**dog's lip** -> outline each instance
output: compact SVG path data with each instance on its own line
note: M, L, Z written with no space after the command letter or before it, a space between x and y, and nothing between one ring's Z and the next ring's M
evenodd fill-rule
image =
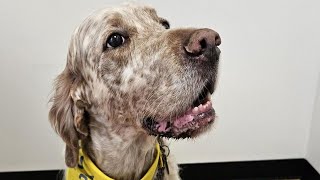
M206 102L196 107L190 108L182 115L174 119L164 119L160 121L157 121L151 118L148 118L144 120L143 124L145 128L151 135L155 135L157 136L178 138L193 137L203 129L213 122L215 118L215 112L212 106L212 102L209 98Z
M174 130L176 134L181 133L190 129L194 129L194 127L189 127L192 126L196 126L196 123L203 123L204 118L205 119L207 120L207 117L211 117L213 111L212 102L209 100L204 103L205 104L200 104L199 106L191 108L188 109L185 114L179 117L172 122L172 126L167 128L173 128L173 132ZM165 132L168 130L166 129L159 129L165 127L166 127L167 124L164 125L166 126L161 126L162 123L160 121L160 125L158 130L161 132Z

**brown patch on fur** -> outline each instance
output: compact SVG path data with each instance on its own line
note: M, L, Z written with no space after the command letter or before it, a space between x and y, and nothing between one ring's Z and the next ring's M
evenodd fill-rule
M78 134L75 128L74 123L74 119L72 110L74 105L70 95L71 91L71 85L73 84L74 78L66 68L62 74L57 77L55 88L55 94L52 99L53 103L49 113L49 118L52 125L56 131L62 138L66 144L66 164L73 167L76 165L78 157Z

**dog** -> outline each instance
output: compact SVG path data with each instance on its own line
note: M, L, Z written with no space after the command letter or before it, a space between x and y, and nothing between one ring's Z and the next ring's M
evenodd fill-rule
M218 47L221 43L221 38L216 31L206 28L180 28L170 29L169 23L166 19L159 17L152 7L130 3L113 8L106 8L95 12L85 19L75 31L70 42L65 69L56 79L51 100L52 105L49 112L49 119L53 127L66 144L65 155L65 162L68 167L65 175L66 179L110 179L133 180L140 179L175 180L179 179L179 169L172 156L166 143L166 138L194 138L211 128L215 118L215 114L210 97L214 91L217 77L220 52Z

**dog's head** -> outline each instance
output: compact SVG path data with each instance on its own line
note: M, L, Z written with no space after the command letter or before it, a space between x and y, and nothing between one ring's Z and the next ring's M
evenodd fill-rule
M222 43L218 33L210 29L182 28L170 29L168 21L156 15L156 11L149 7L140 6L131 4L120 7L101 10L88 17L76 30L72 37L67 58L67 64L63 72L58 76L55 86L55 93L52 99L53 103L50 112L50 120L56 130L62 137L67 145L67 152L78 148L78 140L90 136L93 127L92 123L99 122L99 126L104 126L123 136L138 133L177 138L194 137L210 127L216 116L209 97L213 93L217 74L220 51L217 47ZM74 167L77 154L71 153L67 165Z

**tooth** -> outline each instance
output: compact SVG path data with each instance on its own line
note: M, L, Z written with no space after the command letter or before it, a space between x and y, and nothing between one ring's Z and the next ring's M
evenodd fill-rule
M197 108L196 106L194 109L193 107L192 113L197 114L199 110L198 106Z
M207 105L206 103L205 105L203 105L204 110L206 110L208 106Z
M204 105L203 107L203 111L205 111L207 109L207 105Z
M203 105L201 104L198 106L200 111L203 111Z
M208 101L207 104L209 107L213 105L212 104L211 101Z

